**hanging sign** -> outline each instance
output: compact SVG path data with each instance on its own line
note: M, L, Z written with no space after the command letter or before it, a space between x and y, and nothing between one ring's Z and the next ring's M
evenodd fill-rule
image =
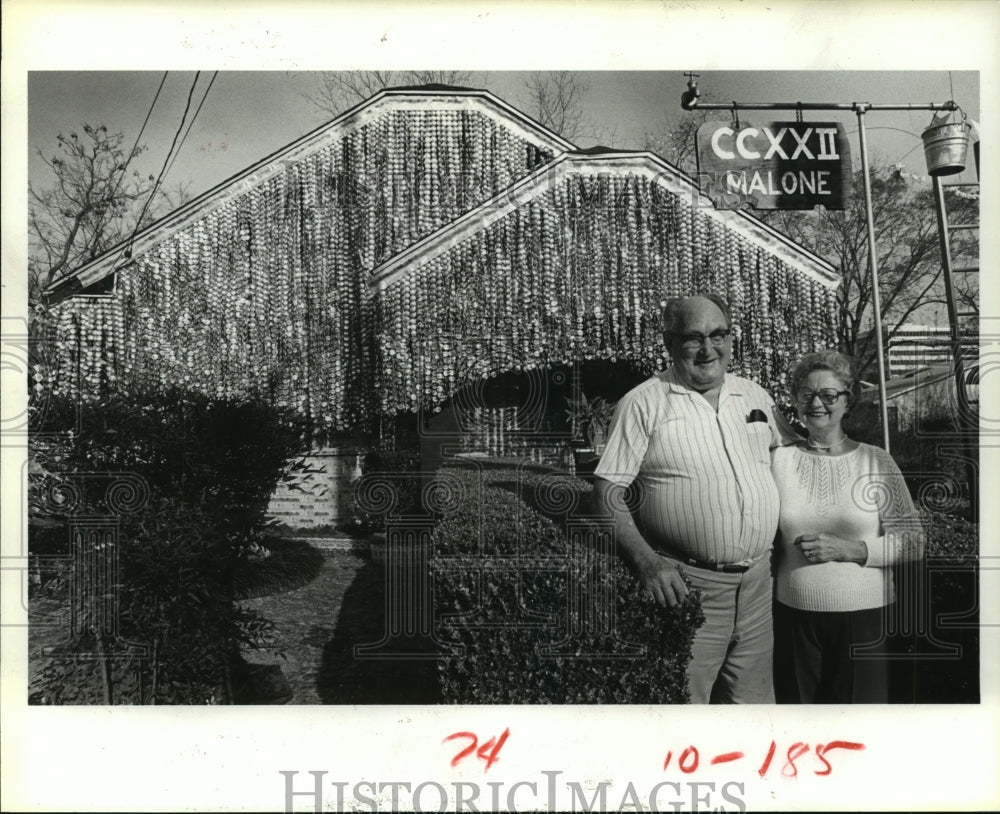
M702 190L712 198L717 208L739 208L747 203L757 209L810 209L818 205L831 209L843 209L850 196L852 179L849 145L843 125L836 123L802 122L774 122L758 123L706 122L699 127L696 137L699 179Z

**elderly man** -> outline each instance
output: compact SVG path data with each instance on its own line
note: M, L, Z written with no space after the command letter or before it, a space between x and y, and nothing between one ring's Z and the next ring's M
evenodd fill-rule
M632 564L642 584L663 607L683 602L688 592L680 570L701 593L705 622L695 635L688 675L692 703L770 703L774 701L772 678L772 587L770 554L778 522L778 493L770 471L770 449L795 435L766 392L753 382L726 373L733 342L729 309L723 299L712 294L668 301L664 310L664 334L673 365L625 394L616 409L605 451L596 470L596 497L605 514L613 516L619 549ZM636 519L625 506L620 492L638 478L642 487Z

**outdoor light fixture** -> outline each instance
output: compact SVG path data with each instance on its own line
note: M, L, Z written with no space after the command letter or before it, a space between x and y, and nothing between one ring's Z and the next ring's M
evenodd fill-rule
M699 97L696 80L701 75L689 72L684 74L688 79L687 85L688 89L681 97L681 105L683 110L691 110Z

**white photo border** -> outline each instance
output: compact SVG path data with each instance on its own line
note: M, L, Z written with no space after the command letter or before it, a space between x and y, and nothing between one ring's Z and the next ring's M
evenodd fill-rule
M12 565L20 546L24 450L3 447L2 809L9 810L285 810L285 771L294 771L296 792L310 788L310 771L325 771L325 807L336 804L333 782L480 783L484 790L478 805L489 807L487 781L505 784L500 803L516 781L544 786L546 770L591 789L603 779L615 783L609 800L616 809L629 781L642 797L659 782L684 779L662 772L663 755L696 743L706 755L743 749L756 757L697 777L703 781L744 783L738 795L748 810L996 809L1000 808L997 627L982 628L982 702L978 705L858 708L528 707L377 707L33 708L26 706L27 642L19 572ZM25 314L26 79L28 70L241 69L296 70L429 67L473 69L639 69L677 72L677 83L663 93L673 103L683 89L680 73L692 69L979 70L984 139L983 220L996 223L999 183L995 153L1000 87L1000 4L975 2L711 3L681 2L379 4L250 2L235 6L188 2L110 4L8 0L3 6L3 314L5 325ZM781 748L839 740L865 743L865 752L839 752L831 775L757 776L756 769L773 739ZM453 747L440 741L460 729L494 735L511 729L502 759L485 778L480 767L449 768ZM1000 620L996 570L983 573L983 620ZM982 494L997 494L998 449L982 446ZM981 539L996 558L997 516L985 500ZM984 273L981 284L984 314L1000 314L996 280ZM982 268L1000 268L996 231L983 231ZM24 402L23 386L5 380L4 401ZM983 381L982 404L996 405L996 382ZM310 797L295 797L296 810L313 810ZM514 797L531 808L531 793Z

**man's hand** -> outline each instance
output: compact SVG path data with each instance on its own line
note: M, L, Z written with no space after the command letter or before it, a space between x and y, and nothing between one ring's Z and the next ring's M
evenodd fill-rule
M684 602L687 596L688 590L682 578L678 567L654 552L650 552L653 556L645 557L638 567L638 577L644 588L650 592L654 600L659 606L672 608Z
M638 530L622 496L624 488L598 477L595 481L595 498L598 515L614 518L616 541L620 551L633 565L640 583L648 591L659 606L672 608L683 602L687 595L687 590L677 566L654 551Z

